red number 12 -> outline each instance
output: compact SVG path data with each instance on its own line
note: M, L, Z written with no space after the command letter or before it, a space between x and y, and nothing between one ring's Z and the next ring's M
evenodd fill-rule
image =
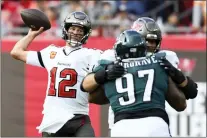
M74 69L66 68L61 71L60 74L56 74L57 70L57 67L53 67L50 72L51 81L50 82L50 86L48 94L48 96L56 96L57 92L58 93L58 97L71 98L76 98L76 91L78 90L74 89L68 89L70 90L66 91L66 86L73 87L77 82L77 73ZM56 77L56 76L62 78L66 78L68 74L70 76L70 80L64 79L63 80L59 82L58 89L58 90L55 89Z

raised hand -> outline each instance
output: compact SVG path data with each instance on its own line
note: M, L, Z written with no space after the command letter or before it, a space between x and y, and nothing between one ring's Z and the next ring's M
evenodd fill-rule
M44 27L40 27L39 30L32 30L30 27L28 34L29 35L33 36L34 37L38 36L39 35L43 32L44 32Z

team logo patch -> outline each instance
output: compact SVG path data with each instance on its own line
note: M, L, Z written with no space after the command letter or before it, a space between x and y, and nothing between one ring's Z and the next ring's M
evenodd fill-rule
M144 24L139 23L138 25L138 23L134 23L131 28L136 31L138 31L142 29L143 25Z
M58 52L53 51L51 52L50 53L50 59L54 59L57 53Z

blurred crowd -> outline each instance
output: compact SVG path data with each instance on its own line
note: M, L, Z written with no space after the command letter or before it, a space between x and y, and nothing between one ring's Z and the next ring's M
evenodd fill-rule
M21 18L20 12L26 8L33 8L38 9L44 12L48 17L51 23L51 29L45 32L45 36L54 37L61 36L62 30L61 26L67 14L74 11L83 11L88 14L91 20L93 29L92 36L114 37L122 31L131 27L132 22L136 20L139 16L148 16L153 18L157 21L161 28L164 33L206 33L206 1L195 1L191 0L185 1L176 1L150 0L132 1L128 0L112 1L95 0L91 1L81 0L70 0L66 1L58 0L54 1L50 0L19 0L13 1L3 0L1 3L1 7L2 11L1 16L1 32L3 37L19 35L26 35L28 30L25 30L25 26L26 27ZM191 31L185 31L187 30L179 31L183 29L181 28L186 28Z

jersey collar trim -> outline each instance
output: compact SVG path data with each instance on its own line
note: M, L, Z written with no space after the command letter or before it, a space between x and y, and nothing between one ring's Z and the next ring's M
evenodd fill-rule
M67 56L71 53L78 50L82 48L82 46L78 46L80 47L70 48L72 47L64 47L63 49L63 53Z

